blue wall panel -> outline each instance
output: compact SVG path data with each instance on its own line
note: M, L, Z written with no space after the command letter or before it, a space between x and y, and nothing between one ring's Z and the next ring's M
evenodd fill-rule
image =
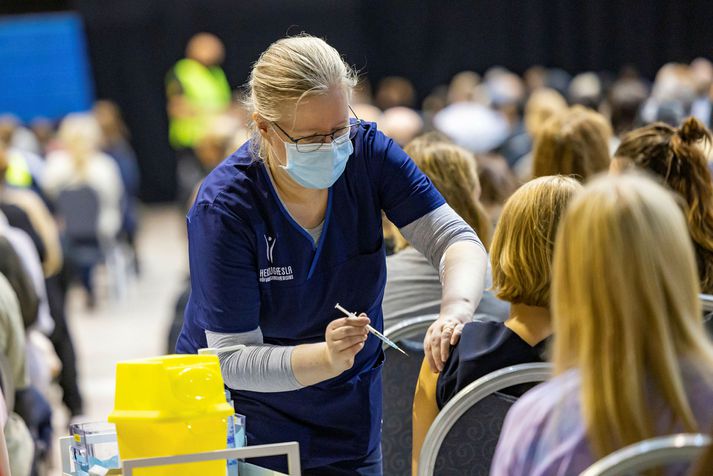
M93 99L93 89L82 23L78 14L56 14L19 16L0 18L0 113L12 113L25 122L37 117L58 119L70 112L90 109Z

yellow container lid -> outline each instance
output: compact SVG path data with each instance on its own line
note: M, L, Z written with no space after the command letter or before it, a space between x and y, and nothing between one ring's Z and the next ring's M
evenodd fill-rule
M234 410L225 398L224 385L218 359L216 355L169 355L160 357L120 362L117 364L115 402L114 410L109 416L108 420L113 423L131 421L170 421L210 417L224 417L233 414Z

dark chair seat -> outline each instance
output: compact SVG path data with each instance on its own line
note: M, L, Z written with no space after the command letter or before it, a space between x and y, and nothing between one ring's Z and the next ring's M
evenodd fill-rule
M446 476L488 476L490 472L490 467L505 417L516 398L500 392L496 392L486 397L468 409L457 421L445 437L438 454L434 474Z
M82 186L76 188L64 190L59 194L55 203L57 214L61 219L64 226L64 235L72 242L88 244L94 242L98 242L98 225L100 209L99 200L96 192L88 186Z
M550 363L529 363L508 367L491 373L468 385L446 404L432 424L425 438L419 460L418 475L425 476L488 475L503 423L507 413L512 405L518 399L512 394L519 394L523 385L534 385L545 380L551 375L552 367ZM514 387L518 388L518 392L513 392Z
M424 316L406 320L386 330L384 334L396 342L408 355L408 357L384 344L385 361L382 373L383 391L383 418L382 435L383 471L385 475L394 476L411 475L412 439L412 410L414 393L424 355L423 346L423 338L427 329L437 316Z

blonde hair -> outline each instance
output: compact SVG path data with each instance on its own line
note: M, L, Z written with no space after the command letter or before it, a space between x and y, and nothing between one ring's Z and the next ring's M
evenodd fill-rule
M433 141L429 135L422 140L416 139L406 146L404 150L409 155L424 174L429 178L451 207L475 230L485 247L488 249L492 230L490 220L483 206L478 199L481 189L478 176L475 157L465 149L449 143Z
M267 121L277 122L282 118L287 107L296 108L301 100L308 96L328 93L330 88L339 87L345 88L349 96L357 83L356 73L341 57L337 50L321 39L305 34L299 36L284 38L270 45L253 66L248 84L248 93L245 103L249 113L255 112ZM269 161L269 144L257 134L255 124L251 124L253 131L253 140L254 152L261 158Z
M92 155L100 150L103 139L103 134L100 125L93 115L86 113L73 113L66 116L62 121L58 130L58 136L60 141L71 157L77 171L80 176L86 172L87 165Z
M581 404L589 439L596 457L601 457L623 446L654 436L658 416L650 404L652 388L671 411L673 424L681 424L685 431L697 431L697 426L683 384L679 359L683 358L695 365L703 377L713 366L713 348L707 339L702 322L694 255L683 214L670 193L652 181L643 177L628 175L595 179L573 202L563 218L556 241L553 270L553 326L555 335L554 362L557 374L576 367L581 374Z
M576 106L553 116L545 122L536 136L533 151L533 175L536 177L555 174L574 175L577 179L582 181L597 173L608 169L610 161L609 140L612 136L612 130L607 120L600 114L580 106Z
M614 155L624 166L631 164L655 174L686 201L688 208L686 215L689 232L694 242L699 275L703 292L713 293L713 183L705 154L702 146L709 145L713 140L711 134L699 120L689 117L679 129L663 123L655 123L630 132L622 137L622 141Z
M575 179L561 176L540 177L523 185L506 202L493 238L490 255L492 269L493 287L498 298L516 304L525 304L530 306L549 307L550 297L550 283L552 256L559 221L571 199L582 187Z
M543 123L552 116L567 109L567 103L563 96L554 89L546 88L541 88L532 92L525 106L524 115L525 128L531 137L535 137L541 128Z

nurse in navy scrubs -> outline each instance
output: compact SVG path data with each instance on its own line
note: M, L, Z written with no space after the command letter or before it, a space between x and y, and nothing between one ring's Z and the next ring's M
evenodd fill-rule
M249 445L298 440L304 474L381 475L381 341L367 334L366 323L383 330L382 303L386 274L381 210L440 271L443 285L441 315L429 330L424 344L433 370L442 368L461 323L471 320L482 293L487 253L471 228L445 203L444 199L404 152L372 123L363 123L350 111L349 100L357 78L336 50L318 38L304 35L278 40L263 53L253 67L248 87L255 136L208 175L188 216L191 294L177 351L194 354L199 348L246 344L246 350L220 355L223 378L232 391L237 411L246 415ZM260 461L264 465L284 471L284 461L278 458ZM346 319L334 307L336 302L360 316Z

